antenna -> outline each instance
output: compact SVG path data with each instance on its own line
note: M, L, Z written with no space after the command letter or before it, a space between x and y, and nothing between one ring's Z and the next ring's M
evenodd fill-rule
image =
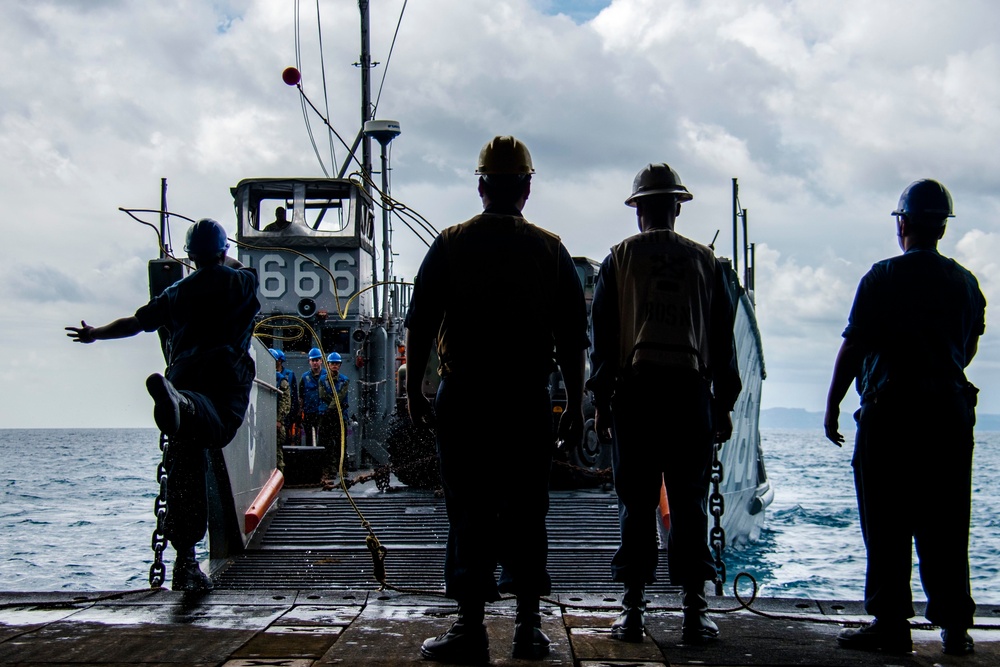
M399 121L389 120L369 120L364 123L363 132L366 139L374 138L381 146L382 203L382 235L383 269L381 293L382 313L383 318L388 322L388 285L390 277L391 250L389 214L390 205L389 192L389 172L387 148L390 142L401 133Z

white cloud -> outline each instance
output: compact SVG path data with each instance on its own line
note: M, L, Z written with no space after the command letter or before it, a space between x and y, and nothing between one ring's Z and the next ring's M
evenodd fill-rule
M393 144L393 193L442 228L476 213L474 162L480 146L494 134L511 132L529 143L538 169L526 215L562 236L573 253L598 257L635 228L634 213L622 205L636 171L649 162L667 161L696 196L679 219L679 231L707 244L719 229L718 249L730 255L730 179L738 176L757 246L758 298L768 369L764 403L819 409L856 282L873 262L897 252L889 215L904 185L919 177L938 177L953 191L958 215L941 247L977 272L990 302L998 295L996 255L1000 158L992 146L1000 126L1000 40L994 35L1000 7L985 0L965 0L960 8L928 0L869 2L619 0L571 5L549 0L430 0L408 4L391 61L385 63L403 0L372 5L373 82L386 78L378 114L401 121L403 133ZM105 410L92 391L82 391L72 411L37 413L50 389L24 370L56 350L62 363L129 407L108 416L108 425L148 423L148 402L128 399L124 388L141 397L141 377L163 365L154 338L71 347L61 334L64 325L126 315L145 299L144 263L156 253L152 232L118 212L117 207L157 208L160 177L168 177L170 209L192 217L212 216L234 229L229 188L246 176L321 175L303 120L297 91L281 83L280 72L297 61L293 5L262 0L185 0L172 4L41 1L0 5L0 68L0 170L5 196L0 343L22 348L18 368L2 367L27 381L6 384L5 405L17 404L0 426L82 424ZM320 3L330 121L350 143L359 125L357 7L355 3ZM326 112L314 6L300 13L299 58L306 92ZM988 332L972 371L983 386L983 409L1000 412L1000 346L991 344L992 309ZM413 275L424 247L397 223L397 273ZM331 163L322 124L309 112L322 155ZM185 226L174 220L175 246ZM336 141L337 163L346 153Z

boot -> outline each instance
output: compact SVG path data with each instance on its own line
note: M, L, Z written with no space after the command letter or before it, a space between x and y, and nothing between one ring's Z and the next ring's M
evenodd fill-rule
M539 609L539 598L535 596L518 596L516 609L512 656L516 659L538 660L549 654L550 639L541 630L541 619Z
M838 644L843 648L870 651L880 651L899 654L912 652L912 643L909 622L905 619L876 619L859 629L846 629L840 632L837 638Z
M719 635L719 629L715 622L707 615L708 605L704 592L704 583L694 587L689 587L685 589L683 600L682 642L692 644L699 644L716 639Z
M447 632L424 641L420 650L422 656L427 659L445 663L476 664L487 664L489 660L489 645L487 631L484 622L484 601L475 602L459 602L458 618Z
M178 550L176 559L173 566L171 589L175 591L198 592L207 592L212 590L214 586L210 578L202 572L196 559L194 547Z
M160 431L169 436L175 435L179 432L183 418L189 418L194 415L194 406L189 398L174 388L171 382L158 373L149 376L146 381L147 390L154 401L154 420Z
M960 656L974 653L974 641L965 628L961 627L946 627L941 630L942 646L943 654Z
M626 642L639 643L643 641L644 633L644 615L646 608L644 584L626 584L622 601L623 611L612 626L611 632L612 638Z

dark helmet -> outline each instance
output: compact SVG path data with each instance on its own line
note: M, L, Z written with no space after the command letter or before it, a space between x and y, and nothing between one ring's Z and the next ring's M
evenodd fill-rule
M625 201L626 206L635 207L637 199L645 196L665 194L673 194L678 202L684 202L692 200L693 196L682 183L678 173L666 163L658 163L656 164L649 164L638 173L634 179L632 195Z
M480 153L476 173L484 176L497 175L506 175L524 178L535 172L530 154L524 143L512 136L496 136L483 147Z
M906 216L910 221L942 222L949 217L954 217L952 197L947 189L937 181L929 179L922 179L912 183L904 189L900 197L897 209L890 214L896 216Z
M206 218L197 221L188 229L184 249L188 254L189 258L196 261L224 255L229 246L226 233L223 227L213 219Z

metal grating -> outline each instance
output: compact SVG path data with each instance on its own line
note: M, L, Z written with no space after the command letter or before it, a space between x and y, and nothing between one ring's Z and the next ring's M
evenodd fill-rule
M356 512L341 492L299 493L284 496L281 507L273 514L265 533L224 571L214 576L219 589L359 589L376 587L371 558L364 544L366 533ZM610 562L619 542L617 501L613 494L589 491L552 492L547 523L549 538L549 566L554 592L602 593L619 589L610 579ZM399 588L440 591L443 585L444 555L448 526L444 501L427 492L405 491L355 498L355 502L388 552L386 562L387 582ZM661 554L656 583L649 592L671 592L665 557Z

